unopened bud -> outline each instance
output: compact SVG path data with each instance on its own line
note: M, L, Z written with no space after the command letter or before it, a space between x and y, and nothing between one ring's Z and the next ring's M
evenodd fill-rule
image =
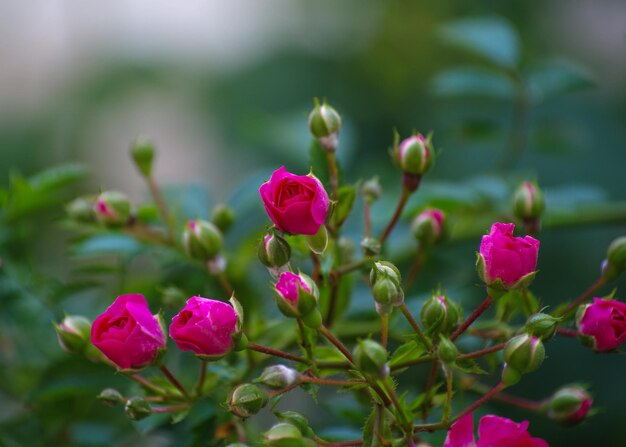
M358 369L365 374L377 378L385 378L388 374L388 370L387 363L388 353L385 348L378 343L370 339L365 340L360 340L354 350L353 354L355 363Z
M222 237L221 233L217 227L211 223L203 220L189 220L183 234L183 243L185 250L189 257L195 259L203 261L207 261L215 257L220 251L222 243Z
M223 234L228 231L235 221L235 214L232 208L225 204L218 204L213 208L211 220Z
M525 325L524 329L528 334L540 337L543 341L550 339L555 335L560 319L544 313L536 313L529 317Z
M93 199L89 199L84 197L80 197L75 199L66 205L66 212L69 218L75 221L80 222L87 223L94 222L96 217L94 211L94 203Z
M412 233L421 246L430 247L439 241L443 236L445 221L445 215L443 211L434 208L422 211L414 220L411 226Z
M370 205L376 201L382 194L382 187L379 181L378 177L374 177L368 180L363 183L362 187L362 191L365 200L368 205Z
M54 325L56 331L59 344L64 351L74 354L83 354L90 344L91 323L87 318L80 316L68 315L63 319L59 325Z
M418 133L402 141L394 147L394 156L401 170L406 174L418 176L422 176L429 170L432 165L434 156L433 155L432 146L430 136L426 138L421 134Z
M246 418L256 414L263 408L265 407L269 399L268 395L262 391L255 384L243 384L234 389L231 395L228 405L232 413L241 418Z
M149 140L142 138L137 138L130 149L131 156L139 172L145 177L150 177L155 153L155 149L153 143Z
M453 331L460 323L462 315L459 305L448 299L446 295L435 293L425 302L421 310L421 320L423 324L431 333L436 332L447 333Z
M545 349L540 338L527 334L523 334L512 338L507 344L504 351L504 356L506 364L521 374L531 372L539 368L543 361L545 356Z
M313 447L316 445L312 440L304 438L300 430L293 424L285 422L280 422L269 429L264 435L264 445L271 447Z
M515 190L513 197L513 210L516 217L525 221L534 220L540 218L545 209L545 202L543 194L540 188L536 184L525 181Z
M98 196L93 209L98 221L107 226L121 226L126 224L129 219L131 211L131 204L125 194L115 191L105 191Z
M448 338L440 335L440 341L437 349L437 353L440 360L445 364L450 364L454 362L458 356L458 350L454 343Z
M362 239L360 244L364 251L365 256L376 256L380 254L381 250L381 244L379 239L371 237L366 237Z
M626 269L626 236L622 236L614 240L610 245L607 251L607 257L602 266L602 275L605 280L612 281L618 278Z
M258 257L262 264L270 268L279 268L287 264L291 257L291 248L289 244L285 239L273 232L270 232L264 236L258 247Z
M520 381L523 373L521 373L507 364L505 362L502 372L501 380L506 386L510 386L514 385Z
M137 421L145 418L151 415L153 411L150 405L144 398L138 397L133 397L126 402L125 409L126 414L129 419Z
M103 390L97 397L97 399L110 406L113 406L120 403L124 403L124 399L120 392L115 389L111 388L107 388Z
M332 107L325 101L320 105L318 99L314 98L315 106L309 117L309 128L314 137L318 139L323 148L328 151L335 151L338 144L338 134L342 126L342 121L340 116L333 107Z
M564 425L573 425L578 423L585 419L592 405L593 401L592 397L583 387L576 385L572 385L559 389L551 398L547 407L547 415L552 419Z
M300 374L295 370L283 365L274 365L265 368L260 377L255 380L256 383L260 383L272 389L281 389L290 386L298 381Z

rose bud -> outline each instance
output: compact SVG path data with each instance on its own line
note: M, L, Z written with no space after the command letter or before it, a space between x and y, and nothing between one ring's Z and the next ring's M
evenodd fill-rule
M400 306L404 301L404 293L400 284L401 278L400 273L396 266L389 262L385 261L377 261L374 265L370 273L370 283L372 287L372 292L376 305L377 311L381 314L386 314L390 312L392 307Z
M618 278L621 273L626 270L626 236L622 236L614 240L610 245L607 252L607 258L602 265L602 276L607 281L612 281Z
M426 247L430 247L439 241L443 236L445 221L445 216L444 212L438 209L427 209L418 214L411 226L411 232L421 246Z
M212 211L212 215L211 220L216 227L223 233L227 232L235 222L235 214L232 208L225 204L217 204Z
M285 422L280 422L269 429L264 435L265 446L272 447L315 447L316 443L309 439L304 438L300 430L293 424Z
M545 209L545 203L542 191L536 184L526 181L518 186L513 195L513 209L515 216L521 220L525 221L537 219L541 216Z
M267 394L259 389L260 388L253 384L242 384L235 388L231 395L228 404L231 412L237 416L243 418L247 418L258 413L261 409L265 407L268 402L269 398Z
M453 331L461 323L462 313L459 305L448 299L445 294L435 293L426 301L422 307L420 316L423 324L430 332L438 332L447 333Z
M524 327L526 333L539 337L544 341L548 340L554 336L558 327L558 324L562 319L543 313L536 313L529 317Z
M185 307L172 319L169 330L170 336L177 344L181 350L194 352L199 358L213 361L221 358L237 347L237 342L242 338L242 314L238 304L233 296L230 304L221 301L195 296L187 300Z
M389 371L387 364L388 353L386 349L378 343L370 339L358 341L353 353L355 365L363 374L377 378L384 378L388 375Z
M255 380L255 383L260 383L272 389L280 389L291 385L297 382L300 376L298 371L283 365L272 365L264 369L260 377Z
M125 194L115 191L105 191L98 196L93 209L98 221L104 225L113 227L125 225L129 220L131 212L131 204Z
M275 300L280 311L286 316L293 318L302 318L304 323L313 328L319 327L318 321L318 317L321 317L317 308L319 293L317 286L313 280L308 276L302 273L296 274L289 272L283 272L280 276L279 280L275 286Z
M198 219L188 221L183 234L183 245L187 254L190 258L202 261L207 261L216 257L221 248L222 242L222 234L216 226L209 222Z
M291 248L288 242L283 238L271 231L270 233L266 234L258 247L258 257L262 264L269 268L277 268L279 269L289 263L291 256Z
M582 421L587 415L592 405L593 401L592 397L583 387L576 385L572 385L561 388L553 395L547 405L547 415L552 419L564 425L574 425Z
M149 307L143 295L137 294L130 294L117 297L113 303L104 313L97 317L91 328L91 342L97 348L122 372L134 372L154 363L165 348L166 343L162 327L158 317L151 314Z
M111 388L107 388L103 390L97 397L97 399L110 406L113 406L120 403L124 402L124 399L120 392L115 389Z
M477 267L480 278L491 288L490 293L496 294L507 289L523 287L527 287L534 277L539 247L539 241L529 236L522 237L513 237L514 224L494 223L491 228L490 234L482 237L478 257Z
M533 438L528 432L528 422L526 421L519 423L509 419L500 417L493 415L487 415L482 417L479 423L478 432L479 438L477 443L473 432L473 420L472 413L468 413L453 424L449 430L442 447L549 447L547 442L539 438Z
M150 140L143 138L137 138L130 148L131 157L140 173L145 177L151 177L152 168L155 152L154 144Z
M380 254L381 250L381 244L379 239L371 237L366 237L361 240L360 244L363 249L365 256L376 256Z
M516 370L505 363L503 366L501 377L501 381L508 387L516 384L520 381L522 377L522 373Z
M394 156L401 170L406 174L417 176L421 176L427 172L432 165L434 156L433 157L432 145L430 139L430 135L427 139L421 134L418 133L404 140L398 144L394 144ZM396 141L398 139L396 135Z
M614 350L626 341L626 303L615 300L607 300L599 298L594 298L592 303L579 307L577 314L577 324L578 330L583 342L589 342L587 344L594 349L601 352Z
M323 148L328 151L335 151L338 145L338 134L342 126L342 121L340 116L333 107L331 107L325 99L321 106L316 97L314 100L315 106L308 118L309 128L314 137L317 138Z
M308 419L300 413L292 411L287 411L283 412L274 412L274 414L281 422L285 422L294 425L305 436L310 437L314 436L314 432L309 425Z
M382 187L377 176L373 178L364 182L362 188L362 193L364 197L366 203L369 205L373 204L382 194Z
M126 402L125 409L126 414L129 419L137 421L145 418L151 415L153 411L150 405L144 398L140 397L133 397Z
M514 337L508 342L504 350L504 359L509 367L522 374L531 372L539 368L543 361L545 356L545 349L540 338L526 334L522 334Z
M73 200L65 206L66 212L69 218L75 221L85 223L90 223L95 221L96 216L94 210L94 203L93 199L89 199L84 197L80 197Z
M451 364L455 361L458 356L458 349L452 341L446 337L440 334L440 339L437 350L437 354L440 360L445 364Z
M319 180L312 174L301 176L290 173L283 166L274 172L269 180L261 185L259 190L266 212L279 231L295 234L313 235L317 233L326 220L329 207L329 199L327 193Z
M71 316L67 315L59 325L54 324L59 344L66 352L74 354L82 354L90 345L91 322L86 318L82 316Z

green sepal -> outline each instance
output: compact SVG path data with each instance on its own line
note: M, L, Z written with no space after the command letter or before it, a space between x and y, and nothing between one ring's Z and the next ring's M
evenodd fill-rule
M305 239L308 246L310 250L316 254L320 255L324 253L328 245L328 233L325 225L321 225L318 231L315 235L305 235Z

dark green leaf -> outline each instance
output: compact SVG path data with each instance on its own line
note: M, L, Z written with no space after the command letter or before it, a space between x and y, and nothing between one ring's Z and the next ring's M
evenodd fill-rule
M516 87L513 81L508 77L500 72L492 71L480 68L467 67L448 70L440 73L433 79L433 86L435 93L444 96L486 96L508 100L514 98L516 91Z

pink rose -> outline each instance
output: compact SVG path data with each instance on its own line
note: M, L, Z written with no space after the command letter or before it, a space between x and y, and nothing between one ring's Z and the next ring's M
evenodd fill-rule
M593 303L585 305L579 312L577 320L579 333L584 336L591 337L594 349L598 351L609 351L617 348L626 341L626 303L615 300L606 300L599 298L594 298Z
M506 288L510 288L525 276L535 271L539 247L539 241L529 236L522 238L513 236L514 224L494 223L491 228L490 234L482 237L479 253L484 263L484 279L487 284L491 284L500 279Z
M298 305L299 290L302 289L310 294L312 290L305 280L300 276L290 272L285 272L281 274L278 282L275 287L277 291L283 299L294 305Z
M317 233L321 225L326 221L329 205L329 199L327 193L318 179L311 174L300 176L287 172L284 165L272 174L270 180L262 184L259 191L269 217L280 231L296 234L312 235Z
M95 346L121 370L140 369L152 363L165 347L165 338L157 317L153 316L143 295L136 294L118 296L111 306L94 321L91 330L91 342Z
M192 351L198 355L214 358L222 357L230 351L234 346L233 336L237 330L238 315L233 307L228 303L196 296L189 299L183 309L173 318L170 327L170 337L175 340L180 349Z
M509 419L491 415L484 416L480 421L478 430L479 438L478 442L476 443L473 432L473 421L472 414L470 412L454 423L448 432L443 447L549 447L547 442L538 438L532 438L527 429L529 425L527 421L517 423Z

